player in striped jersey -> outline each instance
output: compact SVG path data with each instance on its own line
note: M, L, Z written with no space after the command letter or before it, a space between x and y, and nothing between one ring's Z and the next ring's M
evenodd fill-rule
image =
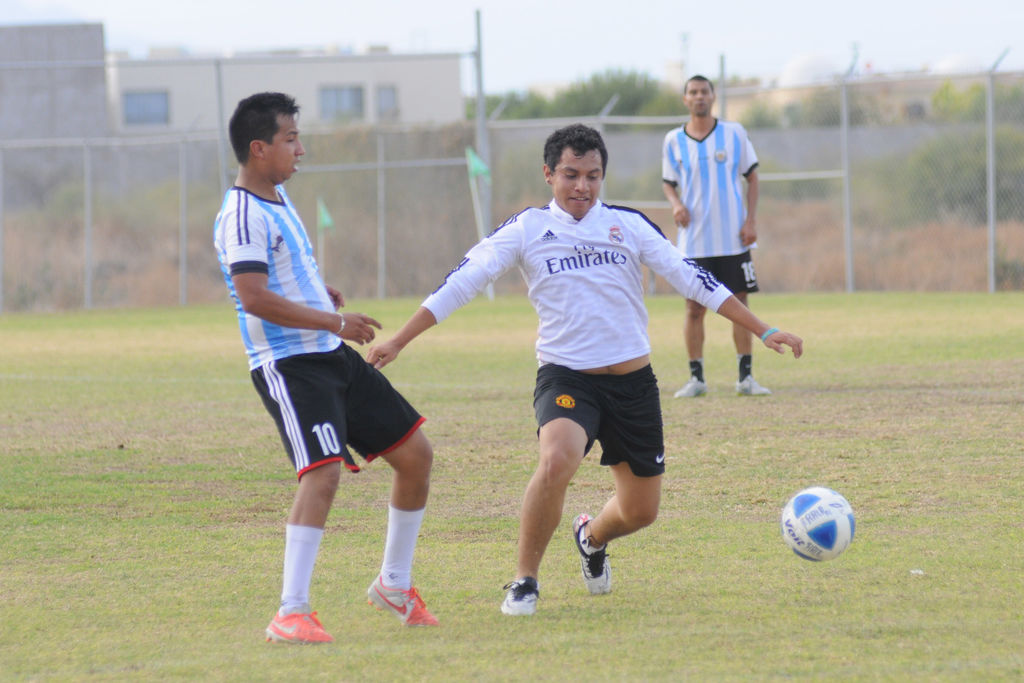
M611 574L605 544L652 524L658 513L665 454L659 392L649 358L648 317L643 294L643 266L653 269L681 292L761 336L768 347L782 354L786 344L798 358L803 350L800 338L763 323L712 276L685 258L644 215L635 210L603 204L599 199L608 153L598 131L578 124L553 132L544 147L544 178L552 188L553 201L544 208L528 208L508 220L473 248L390 341L371 347L366 358L380 368L394 360L409 342L459 308L512 267L520 268L539 321L536 349L539 364L534 395L540 451L539 463L522 500L516 579L508 584L502 611L510 615L533 615L539 594L538 574L543 554L560 521L566 488L595 441L602 444L601 464L612 470L616 491L595 518L580 513L572 525L573 544L579 553L584 584L592 595L611 591Z
M684 102L691 114L688 123L666 134L663 149L663 192L672 206L674 219L678 227L678 246L685 256L693 259L731 289L737 298L746 305L749 293L759 291L750 251L756 244L756 208L758 196L757 156L744 128L738 123L716 119L710 114L716 97L712 83L705 77L696 74L685 83ZM685 333L691 376L685 386L676 393L675 397L696 397L706 393L703 358L705 307L699 302L688 299ZM752 374L752 335L746 328L733 324L733 337L738 357L739 373L736 389L740 395L767 395L771 392L757 383ZM747 181L744 198L743 178Z
M304 153L296 121L299 108L291 97L280 93L259 93L241 101L231 119L228 132L240 167L235 184L227 193L215 223L214 241L224 278L235 305L253 383L276 425L299 478L298 489L287 520L281 605L266 630L267 640L295 643L321 643L333 641L309 605L310 583L325 524L339 484L341 463L354 472L360 471L349 451L349 444L368 462L380 456L394 469L384 557L380 572L367 591L371 604L395 614L407 625L437 625L411 581L412 559L428 495L432 446L419 428L424 420L387 380L342 339L362 344L372 341L381 324L365 314L336 312L345 303L340 292L322 282L305 229L283 186Z

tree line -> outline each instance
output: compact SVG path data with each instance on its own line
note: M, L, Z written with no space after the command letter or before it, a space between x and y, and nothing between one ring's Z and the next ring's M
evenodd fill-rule
M572 84L550 97L531 91L489 95L485 97L486 116L504 119L532 119L595 116L616 98L611 114L618 116L684 116L689 113L682 101L682 94L644 73L634 71L608 70ZM854 82L848 90L850 125L890 124L927 120L942 123L973 123L984 121L986 101L985 85L977 80L960 86L950 79L937 87L927 101L909 104L902 102L884 89L873 88L871 81ZM775 104L755 96L736 118L751 129L840 125L839 88L831 84L807 89L806 93L783 104ZM997 121L1003 123L1024 123L1024 85L997 83L993 93ZM728 87L758 85L757 79L732 78ZM476 98L468 98L465 115L472 120L476 114Z

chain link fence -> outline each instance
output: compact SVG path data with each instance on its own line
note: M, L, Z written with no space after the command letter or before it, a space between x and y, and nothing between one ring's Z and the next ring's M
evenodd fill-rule
M868 78L802 89L726 89L727 117L745 123L760 159L759 248L754 256L763 292L795 292L861 290L980 291L1024 289L1024 73L898 79ZM212 225L226 184L219 170L223 152L215 130L176 136L78 140L0 140L0 311L167 305L225 300L226 292L212 246ZM351 126L303 131L307 156L288 189L307 225L326 279L350 297L421 296L431 291L478 237L464 151L475 142L473 121L441 127ZM673 241L676 230L661 192L661 142L677 119L598 116L576 118L603 130L611 156L603 199L643 209ZM491 215L495 224L526 206L546 205L551 195L541 173L543 139L567 120L488 122ZM523 291L519 274L511 273L497 283L497 292ZM328 211L334 227L318 230L318 199ZM654 291L667 291L667 285L651 280Z

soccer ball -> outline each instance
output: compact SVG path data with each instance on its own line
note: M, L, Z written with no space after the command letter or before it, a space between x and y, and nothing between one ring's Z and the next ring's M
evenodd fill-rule
M781 532L784 541L797 555L807 560L818 561L832 560L840 555L854 539L855 517L851 506L843 496L834 490L823 487L810 487L795 494L784 507L781 518Z

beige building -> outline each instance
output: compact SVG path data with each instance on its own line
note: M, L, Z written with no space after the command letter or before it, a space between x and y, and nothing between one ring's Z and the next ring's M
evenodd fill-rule
M365 123L442 124L465 119L461 73L462 53L394 54L380 46L359 54L336 49L257 52L227 56L191 56L179 49L152 51L148 59L135 59L115 53L105 53L103 27L99 24L0 26L0 139L99 137L216 130L225 122L239 100L257 91L278 90L294 95L302 108L302 125L315 128L349 122Z
M110 130L115 134L154 133L216 129L242 98L259 91L283 91L295 97L302 108L302 124L307 127L327 126L342 122L375 123L445 123L465 118L460 69L463 56L457 53L417 54L393 54L379 47L361 55L325 52L294 51L237 55L229 57L191 57L178 53L158 52L148 59L130 59L110 54L107 59L108 113Z

